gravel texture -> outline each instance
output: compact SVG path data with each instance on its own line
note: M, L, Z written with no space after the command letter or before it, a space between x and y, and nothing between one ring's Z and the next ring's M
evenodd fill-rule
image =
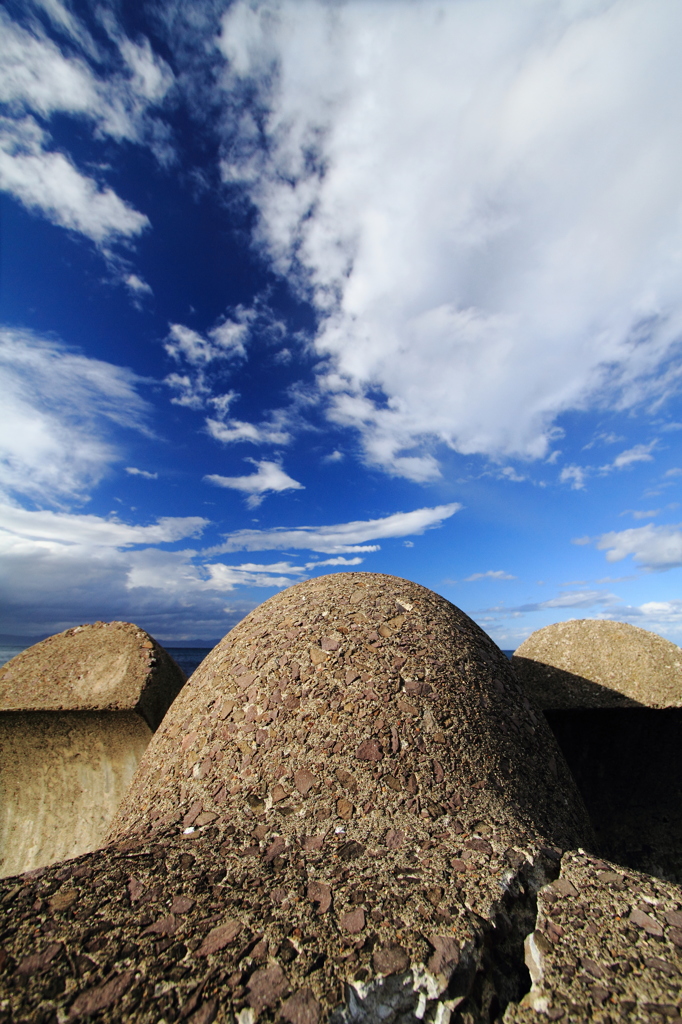
M591 1019L594 1002L581 1002L579 972L556 988L556 1003L529 1002L530 977L523 956L538 974L526 937L546 928L544 894L562 869L562 850L593 849L595 842L584 806L550 729L521 689L506 658L468 617L431 591L392 577L349 572L302 583L270 599L230 632L191 678L153 738L110 832L111 846L65 864L0 882L0 1023L65 1024L72 1020L254 1024L281 1020L294 1024L414 1024L482 1024L503 1018L540 1021L572 1000L579 1009L569 1020ZM542 999L554 963L547 953L530 999ZM569 851L561 872L591 870L595 862ZM615 916L603 914L603 941L618 933ZM567 944L556 943L559 976L572 931L561 925ZM677 887L668 883L666 899L677 906Z
M534 632L516 651L512 659L512 665L519 679L542 709L642 707L659 708L682 707L682 650L675 644L657 635L626 623L585 619L556 623Z

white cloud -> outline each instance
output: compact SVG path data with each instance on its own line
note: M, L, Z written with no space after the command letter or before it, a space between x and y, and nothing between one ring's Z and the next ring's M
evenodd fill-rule
M247 354L244 343L248 334L250 315L245 310L240 321L226 320L207 332L207 337L181 324L171 324L168 338L164 346L168 354L179 361L184 360L193 367L202 366L218 359L243 358Z
M134 467L125 467L125 472L130 475L143 477L147 479L158 479L158 473L154 473Z
M209 521L201 517L160 517L155 524L148 526L131 526L116 519L107 519L94 515L74 514L44 510L38 511L27 510L18 506L2 503L0 507L0 528L6 543L15 544L17 538L39 540L46 545L61 544L84 546L92 545L121 548L137 545L175 542L184 538L199 536Z
M0 329L0 391L3 397L0 407L0 489L25 495L41 501L55 501L84 496L85 491L96 484L120 455L111 438L114 425L145 432L148 407L136 391L137 377L129 370L71 352L53 341L45 341L28 332Z
M98 130L118 140L142 141L147 125L145 118L149 106L158 104L164 99L174 80L171 69L160 57L152 52L148 40L142 38L138 43L125 39L109 18L122 60L121 70L100 79L84 58L76 56L66 56L53 41L49 40L36 29L34 33L21 27L0 11L0 99L18 111L32 110L46 118L58 112L83 117L95 122ZM51 12L88 56L93 56L94 45L91 38L76 19L57 4L50 3Z
M636 510L628 509L620 513L620 516L630 514L636 519L653 518L660 514L661 509L641 510Z
M246 476L236 477L227 477L216 474L206 475L205 480L221 487L239 490L250 495L246 502L249 507L257 507L266 493L273 492L281 492L294 489L304 489L304 485L289 476L278 463L265 460L258 462L254 460L247 460L253 462L257 469L255 473Z
M244 551L302 549L332 554L362 553L379 550L379 545L367 545L366 541L421 535L427 529L437 527L463 507L459 502L430 508L424 508L405 513L401 512L379 519L346 523L320 527L298 527L291 529L258 530L244 529L228 534L224 543L206 553Z
M130 273L124 277L124 283L135 296L148 295L152 295L153 293L152 289L147 282L142 279L136 274Z
M563 468L559 478L561 483L570 482L572 489L584 489L586 477L590 468L574 465L570 465Z
M464 582L471 582L483 579L512 580L517 579L517 577L501 570L489 570L485 572L475 573L464 579Z
M596 605L609 606L616 604L619 600L615 595L596 590L584 590L580 591L564 592L556 597L542 602L528 603L508 610L515 614L519 614L547 610L577 608L590 608ZM488 611L504 611L504 609L488 609Z
M638 444L631 448L620 453L611 464L601 468L604 470L626 468L637 462L646 462L653 461L653 457L650 453L657 446L657 439L647 444Z
M615 562L631 555L636 563L649 570L665 570L682 566L682 532L678 525L658 526L650 524L642 527L603 534L597 542L597 549L606 551L606 557L609 562Z
M322 320L315 347L329 361L321 382L333 419L360 431L368 461L417 481L437 478L433 441L495 457L546 457L553 422L562 411L596 405L626 408L677 386L674 366L668 378L663 367L682 330L678 266L682 208L682 139L677 128L682 69L673 41L682 32L682 8L665 0L511 5L504 0L475 4L352 1L341 5L302 0L252 4L240 0L224 14L220 47L228 65L223 83L232 112L223 167L226 182L242 181L260 210L259 241L277 269L312 297ZM251 100L239 107L243 81L256 87L264 120L256 123Z
M48 151L43 147L47 137L31 116L17 122L6 118L0 118L0 188L10 193L30 210L38 210L50 221L62 227L82 233L100 245L118 237L130 237L140 234L149 224L149 219L124 201L111 188L101 188L95 180L82 174L62 152Z
M261 444L287 444L291 439L290 433L279 425L264 423L258 425L234 419L223 421L206 418L206 425L208 432L213 438L226 444L246 441Z

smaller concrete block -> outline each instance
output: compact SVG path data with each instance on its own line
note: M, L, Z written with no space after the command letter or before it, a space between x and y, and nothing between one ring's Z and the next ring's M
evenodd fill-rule
M512 660L512 667L521 683L543 709L642 707L661 708L682 707L682 650L671 642L657 635L626 623L585 619L553 624L535 632L518 648Z
M0 668L0 711L138 711L153 731L158 727L165 713L185 682L184 673L168 654L150 635L133 624L122 622L98 622L66 630L30 647Z

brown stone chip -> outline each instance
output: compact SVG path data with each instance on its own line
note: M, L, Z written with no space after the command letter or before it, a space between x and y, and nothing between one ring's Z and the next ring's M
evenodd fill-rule
M313 665L319 665L325 662L328 656L327 652L316 646L312 646L310 649L310 658Z
M682 912L678 911L667 911L664 916L667 923L674 926L678 928L682 928Z
M591 995L595 1003L600 1006L606 1001L610 995L610 990L600 985L593 985L590 990Z
M361 760L377 762L383 759L383 751L378 739L373 737L362 742L356 750L356 757Z
M388 849L393 850L397 850L403 844L405 837L404 831L393 829L389 829L385 837L384 842Z
M434 974L445 974L449 975L459 962L460 952L459 946L455 938L448 936L443 936L433 935L428 939L434 950L434 952L428 963L428 969Z
M274 1004L285 992L287 988L287 980L282 969L278 964L273 966L259 969L252 975L247 987L249 992L248 999L249 1005L258 1012Z
M171 914L157 921L146 928L142 933L142 935L154 934L159 935L171 935L175 933L177 927L177 923L174 914Z
M458 872L462 872L466 871L466 862L460 858L453 858L451 861L451 865L454 871Z
M358 679L360 675L358 671L352 668L347 668L345 674L345 685L348 686Z
M181 895L175 897L171 905L171 913L176 914L183 914L191 911L194 906L196 901L193 899Z
M195 820L194 824L199 827L209 824L215 820L219 816L213 812L202 812Z
M306 987L299 990L282 1004L281 1015L290 1024L318 1024L320 1017L320 1005L315 998L312 990Z
M433 760L432 765L433 763L434 778L437 784L439 784L443 782L445 775L444 770L442 766L437 760Z
M652 957L644 960L645 966L660 971L668 976L672 976L677 973L678 973L675 967L667 961L657 957Z
M358 792L358 783L352 774L344 769L340 768L335 771L336 779L347 789L354 794Z
M682 928L672 927L668 929L667 935L670 940L673 944L679 948L682 948Z
M569 896L573 897L578 895L578 891L570 880L562 878L559 878L551 884L551 889L558 894L562 896Z
M189 1020L189 1024L212 1024L216 1017L219 1006L219 1002L217 998L213 998L203 1003L195 1013L194 1012Z
M580 962L584 970L594 977L600 979L606 977L605 972L601 966L594 960L588 957L583 957Z
M62 943L52 943L45 948L42 953L29 955L20 962L16 970L16 974L28 976L41 972L47 968L50 963L62 949Z
M354 810L354 805L345 798L341 798L337 801L336 808L338 816L345 820L349 820L352 818Z
M238 936L242 929L242 923L237 920L228 920L227 922L211 930L205 938L201 946L197 952L196 956L207 956L220 950L231 943Z
M597 878L602 882L608 883L615 882L620 882L623 880L623 876L616 872L607 870L597 872Z
M356 841L350 840L341 846L338 852L339 859L343 861L348 861L353 860L365 853L365 847Z
M94 1013L107 1008L119 1000L132 984L136 973L131 970L124 972L105 983L87 990L79 994L71 1005L68 1018L72 1019Z
M384 775L381 781L387 786L391 789L397 792L402 790L402 784L397 778L392 775Z
M141 881L132 875L128 881L128 888L131 904L136 903L141 897L145 888Z
M630 922L645 930L649 934L656 937L663 937L663 928L655 919L637 908L633 908L629 918Z
M486 854L491 855L493 851L490 843L486 840L479 838L473 838L466 841L464 845L467 849Z
M316 783L316 778L308 769L300 769L294 773L294 783L296 788L301 795L305 796Z
M272 799L273 803L279 802L287 798L289 794L288 793L281 784L277 783L273 788L271 794Z
M317 836L304 836L303 839L302 844L304 852L315 852L323 848L324 840L324 835L319 835Z
M385 947L374 952L372 959L373 965L376 972L385 975L390 975L405 971L410 967L410 959L408 953L402 946L395 945Z
M285 851L286 847L286 842L283 836L279 836L271 843L267 850L264 858L267 864L271 862Z
M361 907L356 909L342 914L339 920L340 927L352 934L357 934L363 930L365 926L365 913Z
M318 881L312 881L308 884L307 891L307 897L309 901L317 904L319 913L325 913L331 905L332 897L331 887L326 883Z
M196 800L192 805L183 818L183 827L186 828L194 824L196 820L202 812L202 801Z
M67 889L57 893L50 899L49 903L50 909L54 912L63 911L69 909L76 901L78 897L78 892L74 889Z
M334 652L339 649L340 645L339 641L328 637L324 637L321 641L320 646L323 651L328 652Z

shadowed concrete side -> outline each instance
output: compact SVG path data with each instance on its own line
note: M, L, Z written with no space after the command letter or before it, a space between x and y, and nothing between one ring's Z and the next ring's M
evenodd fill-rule
M0 875L9 875L39 867L97 848L104 840L109 825L153 733L185 681L184 674L166 652L146 633L131 623L98 623L70 629L31 647L0 668Z
M135 712L100 713L96 712L0 712L0 875L7 876L72 857L103 844L111 821L128 787L152 734L146 722Z

